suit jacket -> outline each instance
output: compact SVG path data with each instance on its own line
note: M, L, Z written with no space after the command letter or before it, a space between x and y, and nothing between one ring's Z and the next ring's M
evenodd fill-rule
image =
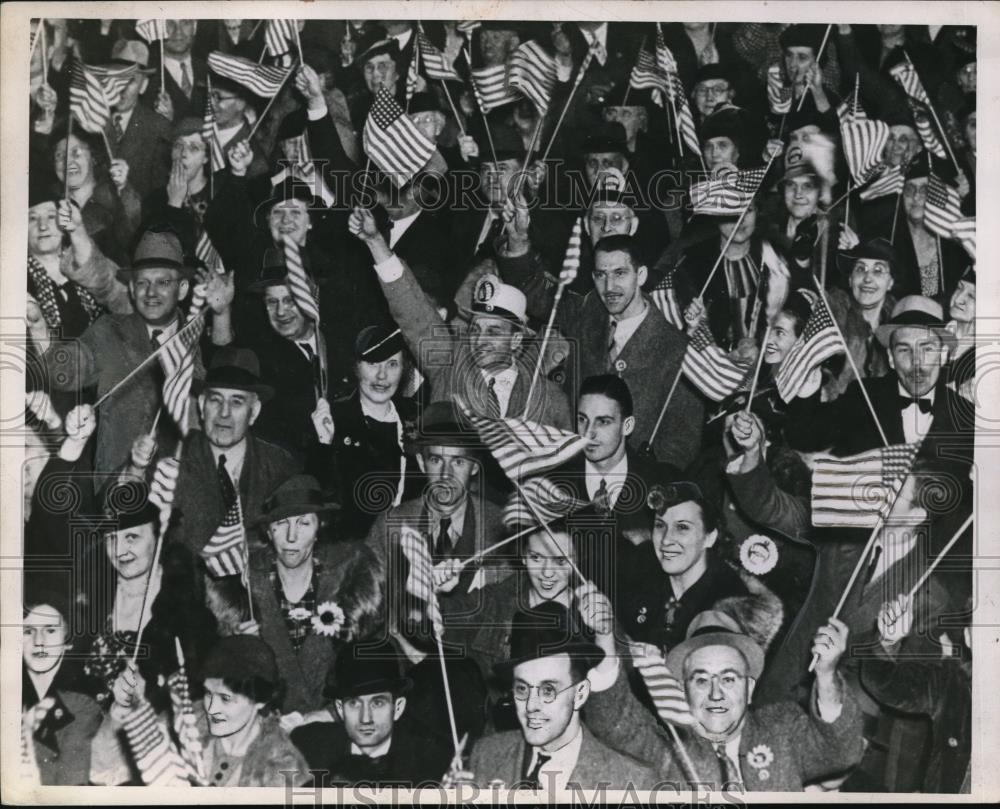
M414 274L402 261L403 275L390 283L380 282L392 316L400 328L409 348L422 372L430 382L433 401L452 401L459 395L471 410L481 415L489 415L487 381L476 368L468 342L455 335L444 323L432 304L426 298ZM565 429L571 429L570 413L566 398L554 383L541 377L537 381L530 404L527 399L535 356L529 352L522 352L515 361L518 372L507 410L509 416L523 416L540 423Z
M740 739L740 766L746 791L802 791L804 782L848 770L862 757L862 716L852 689L842 682L843 703L840 716L830 724L821 719L816 708L816 695L811 694L809 711L790 701L759 707L756 703L749 706ZM659 719L642 705L629 688L626 674L623 668L611 689L591 694L587 704L587 722L592 732L606 744L657 769L661 780L683 785L691 780L675 752L676 748ZM722 777L718 760L710 741L686 728L677 728L678 733L691 758L699 781L711 783L713 791L722 789Z
M225 513L216 464L209 441L201 431L193 431L184 442L174 506L175 516L170 528L169 540L185 543L194 554L198 554L221 524ZM299 471L300 467L289 453L277 446L248 433L245 457L239 481L239 491L244 525L260 516L263 502L280 483ZM261 542L254 542L255 533L248 525L247 534L251 547Z
M317 606L328 601L336 602L345 613L345 626L337 639L310 632L297 651L291 642L277 595L269 576L275 565L273 552L268 547L251 558L250 581L255 616L260 628L260 636L271 648L276 658L279 674L287 689L282 706L282 713L315 711L327 704L323 692L328 672L332 669L341 646L347 642L381 635L383 594L382 570L374 555L359 543L337 542L320 545L314 552L315 558L321 565L315 592Z
M447 300L453 296L462 279L460 273L464 268L464 263L457 262L450 236L452 231L451 216L445 211L426 210L421 212L395 244L392 249L411 269L425 291L442 300Z
M91 742L101 724L102 714L98 704L90 697L72 690L50 688L49 696L55 697L55 704L50 710L33 736L35 761L37 765L41 784L45 786L86 786L89 782L91 755ZM23 688L31 687L25 674Z
M583 737L578 757L567 783L567 790L588 790L602 787L613 790L632 789L641 791L651 789L657 782L656 772L653 768L609 747L584 725L581 730ZM526 754L524 737L520 729L489 735L479 740L473 748L469 768L475 775L477 785L485 789L499 780L508 790L523 782L522 763ZM551 788L543 781L541 785L543 790Z
M53 345L44 355L47 371L56 389L73 391L96 384L98 396L103 396L153 352L145 322L137 312L126 315L105 315L94 322L76 342ZM96 439L94 470L100 474L117 470L129 459L133 441L140 435L149 432L157 412L162 406L163 371L158 360L146 366L102 404ZM159 449L163 454L172 453L180 434L168 415L159 419L156 438ZM193 349L195 379L204 379L205 373L198 346Z
M109 125L108 134L117 158L125 160L129 166L129 182L142 199L156 188L165 187L168 178L170 165L170 121L157 113L140 99L135 106L128 124L121 139L115 142L113 125Z
M168 69L164 69L165 88L173 106L173 121L179 121L186 117L194 117L201 118L204 114L207 95L207 82L208 68L206 60L192 53L191 58L192 86L191 97L186 96ZM150 68L157 69L150 76L149 84L142 98L153 108L161 89L160 76L161 51L159 46L150 48Z

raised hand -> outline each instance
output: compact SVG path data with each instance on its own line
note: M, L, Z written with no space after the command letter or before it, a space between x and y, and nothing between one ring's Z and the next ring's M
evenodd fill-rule
M690 337L695 332L705 317L706 313L706 308L702 298L694 298L685 310L684 317L687 333Z
M172 121L174 117L174 110L171 98L165 90L162 89L158 95L154 109L160 115Z
M451 592L459 582L461 574L461 560L452 558L442 561L433 567L433 575L435 591L446 593Z
M188 186L182 161L176 158L172 163L166 189L169 206L175 208L181 208L187 198Z
M759 417L741 410L727 417L726 426L735 444L746 452L758 450L763 440L763 430Z
M205 280L205 293L206 303L215 314L220 314L230 309L235 296L234 271L224 272L208 271L208 276Z
M314 69L307 64L303 63L296 71L295 80L296 89L306 98L310 106L323 106L325 103L322 90L322 84L318 75ZM313 104L318 101L322 101L324 104Z
M152 461L157 448L156 440L150 435L146 434L141 434L133 443L131 451L130 461L133 468L140 473L146 469Z
M327 445L331 444L335 433L335 426L328 401L324 398L320 397L317 402L316 408L311 412L311 418L319 440L321 444Z
M377 228L373 214L370 210L359 206L356 206L349 218L348 226L351 233L364 242L368 242L379 236L379 232Z
M72 234L83 226L81 210L78 205L70 200L61 198L57 204L57 225L65 233Z
M473 137L466 135L460 135L458 138L458 144L461 158L466 162L469 162L471 158L478 158L480 153L478 145Z
M846 650L848 634L846 623L832 616L826 625L820 628L815 635L812 648L812 654L818 658L815 668L817 676L829 676L834 673L840 658Z
M913 622L912 603L910 598L905 594L899 594L896 598L883 604L877 617L877 625L883 647L890 648L894 647L902 641L911 631Z
M838 240L838 249L842 251L853 249L860 241L858 236L850 227L846 222L841 223L841 231Z
M111 161L109 172L112 181L119 192L124 188L128 180L129 170L129 166L128 162L120 158L116 158Z
M228 150L228 158L231 171L234 176L245 176L246 173L253 160L253 152L248 141L245 139L238 142Z
M90 404L82 404L72 409L66 416L65 427L68 437L79 442L85 442L95 431L97 424L95 411Z
M594 583L588 582L577 587L574 592L578 603L578 610L586 625L595 632L598 637L610 637L613 630L614 620L614 613L610 602L606 595L599 590Z

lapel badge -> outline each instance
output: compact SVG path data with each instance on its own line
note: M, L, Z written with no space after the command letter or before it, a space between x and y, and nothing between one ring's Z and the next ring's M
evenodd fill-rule
M636 620L640 624L644 623L647 619L647 607L644 606L640 608L638 616Z
M743 567L750 573L757 576L763 575L769 572L776 566L779 554L777 546L771 538L760 534L755 534L746 538L740 546L740 560Z
M617 359L614 365L617 373L624 373L628 367L627 362L621 359Z
M748 763L757 773L758 778L762 781L768 780L770 776L768 766L774 762L774 754L770 747L765 744L761 744L754 747L745 755Z

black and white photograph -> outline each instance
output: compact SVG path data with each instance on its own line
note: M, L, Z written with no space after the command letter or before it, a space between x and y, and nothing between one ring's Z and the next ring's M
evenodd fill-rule
M995 115L997 7L976 3L203 3L4 4L3 13L2 416L3 784L4 803L199 802L244 801L402 804L415 800L495 803L753 803L764 797L827 803L888 799L997 800L997 601L995 398L1000 313L994 278L977 319L977 203L995 222L998 147L988 136L977 168L977 98ZM997 256L988 225L980 249Z

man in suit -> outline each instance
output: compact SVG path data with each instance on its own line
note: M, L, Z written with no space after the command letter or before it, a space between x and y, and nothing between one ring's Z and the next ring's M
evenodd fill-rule
M286 451L253 435L249 429L259 416L262 403L273 395L273 389L261 381L258 359L250 349L226 347L215 353L198 397L198 405L203 427L202 431L193 431L184 442L174 503L177 515L168 535L170 540L184 543L195 554L201 551L222 523L227 512L238 499L244 525L261 513L264 500L280 483L299 470L299 466ZM248 530L248 542L252 548L261 546L260 537Z
M149 53L147 45L139 40L119 40L111 50L111 64L115 66L136 65L136 71L114 107L107 133L116 157L126 161L129 167L128 180L141 198L145 198L150 192L165 185L168 178L170 121L154 111L140 97L145 93L154 70L148 67Z
M649 790L657 780L653 769L605 745L583 722L581 713L591 694L593 670L604 662L606 651L594 643L593 636L563 605L547 601L532 610L517 610L512 621L509 659L498 665L497 675L510 683L520 729L487 735L474 745L468 770L449 773L454 782L474 783L483 788L500 782L508 789L545 790L551 797L569 789Z
M436 401L449 401L458 396L472 412L485 417L523 417L547 425L568 429L570 424L569 409L565 396L554 383L540 376L530 392L535 353L522 350L527 322L525 297L519 290L488 274L479 279L474 292L468 338L464 339L446 330L441 316L421 289L412 271L390 248L377 228L372 212L357 207L350 218L349 229L368 246L391 316L399 326L421 371L430 382L432 395Z
M563 296L556 321L560 331L572 344L563 386L567 393L576 393L575 373L585 377L614 372L625 380L634 396L636 425L634 440L643 444L650 441L666 397L679 370L687 345L685 337L663 317L641 289L647 278L647 267L635 236L617 235L600 240L595 250L594 290L583 297L571 292ZM683 470L693 461L699 449L703 420L703 404L687 380L678 382L652 446L657 459ZM498 262L502 278L525 291L535 311L548 311L557 286L546 279L542 260L532 248L527 228L529 217L527 207L517 206L517 225L503 257ZM568 273L560 279L566 283L572 276Z
M142 236L135 252L132 267L120 272L120 280L127 282L136 311L126 315L105 315L94 322L73 345L40 346L49 376L56 389L72 391L96 384L98 396L104 396L129 375L160 346L178 333L183 321L179 303L187 296L194 270L185 265L180 242L174 232L149 230ZM163 401L162 391L164 376L159 362L151 362L132 377L101 405L95 452L95 473L108 473L118 469L128 460L134 439L149 432ZM232 301L231 286L227 292L221 280L212 280L208 303L219 326L218 334L213 332L213 341L223 346L232 338L227 322ZM164 452L171 452L180 435L168 415L157 422L156 442ZM205 377L198 346L193 349L196 380Z
M415 686L411 678L400 675L399 652L389 642L377 645L349 644L341 650L328 679L328 690L339 721L307 724L293 731L290 737L307 758L317 786L368 785L382 787L393 785L415 788L419 783L439 781L448 767L453 751L438 739L420 732L420 727L412 722L407 712L408 694ZM439 720L446 724L447 716L439 716Z
M190 116L201 117L204 113L207 87L206 78L208 70L207 63L203 58L194 56L192 52L198 21L191 19L167 19L166 24L167 38L162 41L162 57L160 46L154 50L158 59L153 66L156 70L146 91L147 100L155 100L155 111L173 122ZM165 87L160 84L160 58L163 62Z

